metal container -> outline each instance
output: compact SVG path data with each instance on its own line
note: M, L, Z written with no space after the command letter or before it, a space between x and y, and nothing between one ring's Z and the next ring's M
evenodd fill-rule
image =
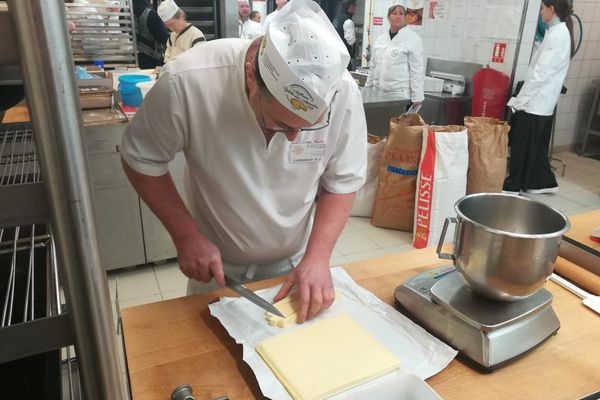
M171 395L171 400L193 400L197 399L193 396L193 391L191 387L186 384L184 384L179 386L174 389Z
M495 193L483 193L463 197L454 206L458 218L446 218L437 249L440 258L451 259L468 285L476 292L486 297L498 300L511 301L526 298L542 287L553 270L563 234L569 229L570 223L564 214L542 203L518 196ZM449 223L456 223L452 254L442 253L441 249Z

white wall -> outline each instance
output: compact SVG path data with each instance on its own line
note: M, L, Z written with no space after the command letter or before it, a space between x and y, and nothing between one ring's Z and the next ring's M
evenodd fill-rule
M420 33L423 40L425 55L428 57L478 63L486 65L511 75L520 22L523 9L524 0L497 0L492 2L488 0L438 0L437 2L445 5L445 11L441 19L429 19L430 0L424 0L423 25L420 27L409 27ZM396 2L392 0L373 0L372 17L383 17L384 26L372 26L371 33L371 44L375 41L378 35L389 30L389 25L387 21L387 8ZM495 42L507 43L506 55L503 63L492 63L492 49ZM365 16L365 28L369 25L368 4ZM539 0L530 0L530 3L536 3L535 8L539 11ZM531 38L535 27L531 25ZM365 29L365 44L367 41L367 34Z
M582 18L583 24L583 40L580 50L572 60L565 84L568 90L566 95L562 95L558 103L558 111L555 135L555 146L566 146L570 147L582 141L582 137L587 120L591 111L591 104L593 100L594 88L592 81L600 79L600 0L574 0L574 12ZM576 29L575 38L579 37L576 23Z
M499 70L510 76L515 60L518 32L524 4L524 0L438 0L438 3L445 3L447 11L443 19L429 19L429 10L430 0L425 0L423 23L421 27L411 27L421 34L423 40L425 55L429 57L479 63ZM554 146L559 147L570 147L581 141L584 125L590 112L594 86L590 83L596 79L600 79L600 0L574 0L574 11L583 19L583 42L580 50L572 61L565 85L568 89L568 94L559 98ZM514 82L525 79L534 41L541 0L529 0L515 74ZM371 26L371 44L375 41L378 35L388 31L387 9L395 0L366 0L364 41L366 49L369 20L369 4L372 4L372 17L383 17L384 26ZM507 44L507 51L504 63L493 63L491 59L494 42L502 42ZM574 37L579 38L578 28Z

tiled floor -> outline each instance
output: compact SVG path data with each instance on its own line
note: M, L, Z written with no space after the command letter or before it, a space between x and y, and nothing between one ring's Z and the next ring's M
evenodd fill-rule
M109 282L112 302L115 297L115 282L118 278L120 309L142 304L179 297L185 295L187 280L179 270L176 262L169 262L162 265L148 265L129 270L120 270L109 273ZM529 197L541 201L570 215L600 208L600 161L582 157L569 152L554 155L567 163L566 173L564 177L560 177L561 165L558 161L553 163L558 168L556 172L560 188L559 193L550 195L525 195ZM411 249L412 234L406 232L377 228L371 225L368 218L351 217L338 241L330 261L332 265L342 264L404 251Z
M114 314L116 315L115 296L117 282L120 309L185 296L187 280L180 271L176 262L171 261L161 265L152 265L140 266L133 269L112 271L108 275L109 285ZM559 193L550 195L525 195L533 199L541 201L570 215L593 210L600 208L600 161L579 157L573 153L566 152L554 155L567 163L565 176L561 178L561 163L553 162L559 168L556 172L560 188ZM412 233L378 228L371 225L369 218L351 217L341 234L330 260L330 265L335 265L373 258L412 249ZM122 366L123 379L127 378Z

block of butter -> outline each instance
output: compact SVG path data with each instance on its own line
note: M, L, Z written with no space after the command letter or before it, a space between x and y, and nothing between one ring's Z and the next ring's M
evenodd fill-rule
M302 400L317 400L326 398L371 380L399 368L400 360L390 352L346 313L324 319L292 331L283 333L259 343L255 349L290 394L293 399Z
M278 302L273 304L284 316L283 318L268 312L266 314L266 319L269 324L281 328L285 328L296 323L298 313L300 305L299 298L299 293L295 291L295 293L286 297ZM340 297L340 293L336 290L335 295L335 301Z

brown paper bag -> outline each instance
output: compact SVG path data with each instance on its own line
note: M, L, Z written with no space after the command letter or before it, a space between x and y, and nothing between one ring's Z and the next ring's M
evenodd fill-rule
M365 182L361 188L356 192L350 216L367 217L371 217L378 188L379 176L379 168L383 154L383 150L385 146L385 138L368 134L367 172Z
M472 117L468 116L463 119L468 130L469 163L467 177L467 194L486 192L501 192L506 174L508 144L508 134L510 127L507 122L499 120L495 118L483 117Z
M379 184L371 222L375 226L401 230L411 232L413 227L414 207L417 175L422 145L423 128L427 125L418 114L405 114L390 120L390 127L379 172Z

